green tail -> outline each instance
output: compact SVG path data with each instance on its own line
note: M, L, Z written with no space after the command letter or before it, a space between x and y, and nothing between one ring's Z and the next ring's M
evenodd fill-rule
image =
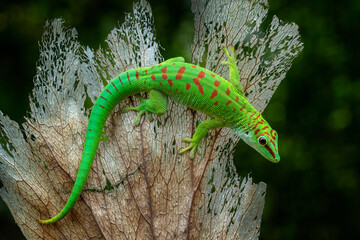
M50 219L46 220L39 220L38 219L39 223L46 224L48 224L56 222L66 216L71 210L75 204L79 197L85 184L89 171L86 169L91 168L91 167L93 160L88 158L89 159L87 159L83 161L83 158L80 164L78 175L75 182L73 189L69 198L66 204L62 210L54 217Z
M107 117L110 113L106 113L95 107L94 108L91 114L87 131L84 148L77 176L70 196L66 204L59 214L52 218L47 220L39 220L40 223L45 224L53 223L61 219L67 215L71 210L75 204L81 194L83 188L87 179L89 173L94 159L101 135L103 127L105 124Z
M87 130L83 152L77 176L70 197L62 210L53 218L46 220L38 220L39 223L46 224L54 223L66 216L71 210L80 196L94 160L100 139L104 125L109 115L117 104L123 99L131 95L133 95L141 91L139 85L136 81L136 72L131 70L121 74L110 83L102 92L97 100L91 113ZM119 78L124 79L124 81L120 81Z

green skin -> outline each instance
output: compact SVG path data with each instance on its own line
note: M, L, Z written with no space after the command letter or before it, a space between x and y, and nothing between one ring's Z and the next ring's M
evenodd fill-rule
M200 123L195 132L192 139L184 137L183 141L188 142L189 146L180 150L180 154L190 150L190 158L194 158L196 150L200 153L199 144L209 130L224 127L232 128L245 142L256 150L267 159L275 163L279 162L280 158L278 151L278 134L273 130L256 109L252 107L244 95L241 85L233 48L230 48L230 54L225 47L224 50L230 61L221 63L229 66L230 72L230 82L208 70L185 62L183 57L172 58L158 65L130 70L122 73L110 82L102 92L97 100L91 113L86 135L83 153L74 187L65 206L59 214L48 220L38 220L43 224L53 223L65 217L74 206L82 191L91 168L106 120L116 105L122 100L132 95L138 96L141 100L141 104L137 107L122 109L123 112L134 110L139 112L134 125L139 125L141 117L144 113L151 120L151 113L161 115L166 111L169 97L175 101L206 114L211 118ZM139 96L139 92L149 92L149 99L144 99Z

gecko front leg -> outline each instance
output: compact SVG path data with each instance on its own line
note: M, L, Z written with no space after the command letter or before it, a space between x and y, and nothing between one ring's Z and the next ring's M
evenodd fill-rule
M199 145L201 141L205 136L208 132L209 130L218 128L226 126L224 125L226 124L222 121L221 121L213 119L209 120L206 120L200 123L198 127L196 129L192 139L188 138L184 138L183 141L187 142L191 142L189 146L180 150L179 153L181 154L191 149L190 154L190 158L194 158L196 149L197 149L200 155L201 152L199 148Z

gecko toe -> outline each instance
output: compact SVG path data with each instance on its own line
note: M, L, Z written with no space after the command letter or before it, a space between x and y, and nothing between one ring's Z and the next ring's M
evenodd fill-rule
M192 139L188 138L183 138L182 140L185 142L192 142Z
M197 147L195 146L194 146L191 151L190 153L190 157L192 160L195 156L195 151Z

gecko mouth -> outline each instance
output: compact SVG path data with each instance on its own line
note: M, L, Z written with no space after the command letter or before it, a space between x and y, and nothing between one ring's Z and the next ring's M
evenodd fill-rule
M275 160L275 155L272 149L267 145L265 145L265 147L272 156Z

